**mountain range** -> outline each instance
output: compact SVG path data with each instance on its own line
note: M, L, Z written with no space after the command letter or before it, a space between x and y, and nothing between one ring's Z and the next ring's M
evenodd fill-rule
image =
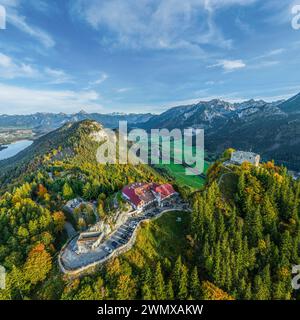
M250 100L238 103L232 103L216 99L209 101L203 101L193 104L174 107L159 115L154 115L150 113L142 114L123 114L115 113L109 114L87 113L83 111L70 115L62 113L57 114L45 113L38 113L31 115L0 115L0 128L13 127L29 128L39 133L46 133L58 128L69 122L75 122L87 119L94 120L109 128L118 128L119 121L126 120L130 127L138 127L148 130L158 128L178 129L189 128L201 128L205 130L205 148L213 154L221 153L225 148L232 147L236 149L251 150L260 153L264 160L274 159L279 164L283 164L292 169L300 171L300 94L288 99L269 103L262 100Z
M216 99L208 102L201 102L191 105L174 107L159 115L153 116L150 120L140 125L145 129L149 130L153 128L166 128L170 129L177 128L181 129L190 127L195 128L201 128L205 130L205 148L213 153L220 153L225 149L231 147L248 151L251 150L260 153L264 160L274 159L279 164L283 164L292 169L300 171L300 94L299 94L287 100L268 103L262 100L251 100L240 103L231 103Z
M107 128L114 128L118 127L120 121L127 121L131 125L138 123L142 123L148 121L153 115L149 113L145 114L130 114L114 113L108 114L92 113L88 113L83 110L75 114L56 113L58 114L50 113L46 113L41 112L29 115L0 115L0 128L9 128L13 127L20 128L32 129L36 132L42 132L46 133L62 126L66 123L71 122L76 122L86 120L94 120L102 124Z

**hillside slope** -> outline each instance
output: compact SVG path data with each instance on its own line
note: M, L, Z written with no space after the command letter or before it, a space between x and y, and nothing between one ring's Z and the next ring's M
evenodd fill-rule
M292 299L296 297L291 285L291 267L300 263L299 247L300 243L300 182L293 181L285 168L275 166L272 162L264 163L257 168L245 162L242 166L232 165L225 167L218 161L210 169L208 175L208 185L205 191L194 194L194 208L192 216L192 233L196 240L199 266L204 274L208 274L210 279L213 283L238 299L255 299L259 300L280 299Z
M196 268L194 268L194 260L192 242L189 241L190 227L190 214L183 212L172 212L165 215L154 221L143 223L139 230L136 243L130 251L107 263L102 270L91 276L84 277L79 281L72 281L63 295L63 299L81 299L86 298L95 299L99 299L99 291L96 284L101 282L102 290L102 299L142 299L146 300L165 299L188 299L228 300L233 298L208 281L203 279L203 274L200 279ZM178 217L182 219L178 223Z
M34 141L33 144L13 157L6 160L0 161L0 178L3 180L17 177L28 170L35 170L42 162L44 156L53 150L57 150L55 157L63 159L64 158L75 155L75 150L76 146L84 144L84 139L89 136L93 132L99 132L104 128L99 123L86 120L87 121L66 124L62 127L47 134ZM90 144L95 144L95 140L94 142L90 138Z
M103 127L96 122L86 120L82 122L67 125L39 139L29 148L2 166L0 202L0 264L7 269L7 290L0 290L0 299L49 298L61 298L57 296L64 284L56 263L55 257L66 240L64 229L66 218L73 222L74 218L82 228L95 223L96 217L108 223L113 223L114 212L111 203L122 207L123 203L118 193L124 185L138 181L151 181L160 183L166 181L147 165L117 165L99 164L96 160L96 151L103 138ZM80 197L96 208L92 211L81 207L78 213L71 216L62 212L67 201ZM40 292L41 285L44 292ZM51 279L49 284L47 280Z

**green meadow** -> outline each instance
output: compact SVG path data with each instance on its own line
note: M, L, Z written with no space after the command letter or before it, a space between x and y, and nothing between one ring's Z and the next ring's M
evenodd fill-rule
M197 150L195 146L181 145L171 140L169 143L168 138L164 141L168 143L163 146L163 159L159 159L158 152L154 152L151 156L151 147L156 146L157 149L161 149L160 144L156 137L152 137L153 139L151 144L145 145L145 150L147 149L149 153L149 158L155 161L154 167L164 171L166 173L178 184L187 186L193 189L198 189L203 187L205 183L205 175L210 164L208 161L204 161L204 151L199 149ZM196 151L198 159L203 159L198 165L199 170L204 164L204 172L200 175L186 175L186 169L187 165L181 164L184 160L186 162L195 160L192 157L196 155ZM183 158L183 149L185 153ZM167 160L170 158L170 161Z
M155 166L157 167L164 170L179 184L188 186L194 189L198 189L203 187L205 183L205 181L204 177L196 175L186 175L185 168L183 165L177 164L172 164L164 165L160 164ZM204 174L206 173L209 166L209 162L205 162L205 169Z

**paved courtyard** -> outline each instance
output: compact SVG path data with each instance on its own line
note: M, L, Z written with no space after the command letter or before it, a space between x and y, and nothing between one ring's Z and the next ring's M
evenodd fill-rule
M113 256L116 249L126 246L133 236L134 231L141 222L148 219L153 219L161 215L165 211L175 210L178 211L187 211L187 206L178 198L174 201L167 201L164 207L156 207L148 210L135 217L129 217L126 222L120 226L97 248L86 253L77 254L77 242L78 236L71 240L61 253L59 259L64 268L68 271L74 271L81 268L86 267L95 263L100 263L106 261L109 256Z

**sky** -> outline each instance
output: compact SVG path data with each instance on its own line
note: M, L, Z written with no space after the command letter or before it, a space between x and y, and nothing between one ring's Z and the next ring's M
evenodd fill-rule
M221 99L234 102L255 98L270 101L285 99L300 92L300 30L292 28L292 19L297 19L294 6L300 4L299 0L110 0L0 0L0 114L29 114L37 112L54 112L74 113L81 110L103 113L121 112L126 113L160 113L173 106L194 103L200 100ZM5 14L5 30L3 26L3 11Z

